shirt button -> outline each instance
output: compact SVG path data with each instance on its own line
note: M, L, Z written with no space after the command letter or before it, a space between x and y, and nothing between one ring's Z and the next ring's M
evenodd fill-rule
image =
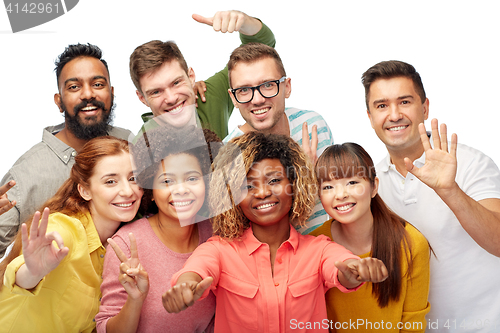
M278 261L277 262L281 264L282 263L282 259L280 258L276 260Z
M280 285L279 284L277 281L275 284L276 287Z
M71 154L73 157L76 156L76 152L74 150Z
M99 256L102 258L105 256L102 254Z

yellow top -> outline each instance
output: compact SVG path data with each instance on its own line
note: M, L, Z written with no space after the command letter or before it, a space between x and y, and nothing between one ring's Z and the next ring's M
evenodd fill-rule
M101 294L100 289L105 251L91 217L88 213L72 217L59 213L54 213L49 216L48 232L56 231L62 236L64 243L70 250L68 254L54 270L44 277L34 289L28 290L21 288L15 284L15 274L24 262L23 254L16 258L8 265L3 281L4 285L0 293L0 325L2 332L92 332L95 327L94 318L98 311Z
M372 283L366 283L354 293L342 293L336 288L329 289L326 295L327 312L330 323L331 332L425 332L426 323L425 316L430 311L430 306L428 302L429 284L429 266L430 252L427 240L418 230L409 223L405 227L411 243L412 269L410 276L407 272L408 265L404 255L402 262L402 270L403 278L400 299L396 302L390 301L387 307L382 308L378 306L377 299L372 293ZM329 220L309 234L316 236L323 234L332 239L331 230L332 220ZM365 253L361 258L369 257L371 253Z

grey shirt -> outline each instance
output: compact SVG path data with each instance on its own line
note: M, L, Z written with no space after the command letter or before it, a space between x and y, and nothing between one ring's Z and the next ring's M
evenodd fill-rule
M0 216L0 258L3 256L11 238L16 235L21 223L25 222L47 200L52 197L67 178L75 161L76 151L54 136L64 128L64 124L46 127L43 131L42 141L31 148L18 159L1 181L2 185L11 180L15 180L16 184L8 193L9 200L18 202L13 208ZM118 127L112 127L108 135L127 140L132 132Z

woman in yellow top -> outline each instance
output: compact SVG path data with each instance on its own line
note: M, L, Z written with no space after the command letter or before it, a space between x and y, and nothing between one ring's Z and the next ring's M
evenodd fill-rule
M367 283L354 293L344 294L333 288L326 293L327 310L331 332L425 332L426 323L425 314L431 309L428 302L430 249L426 239L417 229L390 210L377 193L379 183L372 160L366 151L360 146L354 143L345 143L328 147L319 158L315 165L319 187L320 199L327 213L333 218L311 233L316 236L322 233L360 257L374 257L383 261L389 272L389 278L383 282L375 284Z
M0 278L3 283L0 287L0 325L2 332L92 332L95 328L94 318L98 311L106 240L114 234L122 221L129 221L133 219L139 207L143 191L135 182L129 155L128 142L111 137L101 137L89 141L75 158L75 163L67 180L53 197L46 202L43 214L36 212L32 220L22 226L15 240L13 248L5 260L0 263Z

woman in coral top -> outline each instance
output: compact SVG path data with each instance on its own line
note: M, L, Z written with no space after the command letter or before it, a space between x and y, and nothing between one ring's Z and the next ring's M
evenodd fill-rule
M427 240L417 229L390 210L377 193L378 181L372 159L362 147L354 143L346 143L328 147L319 158L315 166L318 182L320 198L327 213L333 218L312 232L311 235L325 235L360 257L374 257L383 261L389 272L389 277L386 281L376 284L366 283L356 293L344 294L334 288L329 290L326 295L328 318L333 322L331 331L344 332L378 332L382 331L401 332L424 332L426 327L425 314L431 309L427 300L429 289L429 266L430 252Z
M172 288L166 292L162 300L168 312L178 312L192 305L195 300L212 290L216 296L215 332L308 332L324 330L328 325L324 295L327 289L335 287L344 292L355 290L364 281L382 282L387 276L384 264L377 259L367 258L361 260L343 247L324 237L315 237L299 234L294 227L304 225L315 203L316 183L310 162L296 142L287 136L251 132L233 139L221 149L214 163L215 169L210 185L210 206L214 215L220 213L213 220L214 230L217 235L198 247L182 269L172 279Z
M0 325L2 332L92 332L95 328L94 316L98 313L106 240L114 234L122 222L127 222L133 219L139 208L143 191L136 183L131 164L128 142L112 137L101 137L90 140L77 155L68 180L62 186L54 196L45 203L43 213L36 212L31 220L24 224L16 237L12 250L0 265L0 277L3 282L0 293Z

